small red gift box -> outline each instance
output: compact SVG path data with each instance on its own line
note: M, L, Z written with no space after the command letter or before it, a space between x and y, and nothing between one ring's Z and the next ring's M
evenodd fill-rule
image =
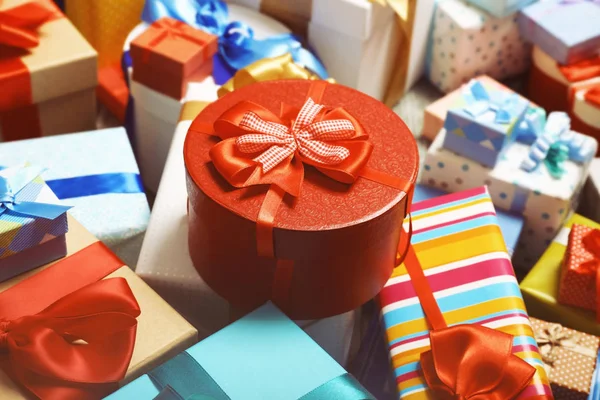
M571 229L567 250L563 262L559 291L559 302L565 304L591 310L597 310L599 297L597 291L599 287L597 280L598 272L598 268L600 265L600 230L588 226L574 224Z
M184 96L187 83L192 77L199 80L211 75L213 66L213 57L218 49L218 37L191 27L182 22L166 17L156 21L142 34L135 39L131 44L130 52L133 64L133 80L178 100Z

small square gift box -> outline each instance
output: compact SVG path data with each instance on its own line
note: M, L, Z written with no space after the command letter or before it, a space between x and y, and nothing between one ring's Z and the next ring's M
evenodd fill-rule
M65 258L0 284L0 307L2 318L0 329L2 336L0 359L0 392L3 400L22 400L36 398L52 400L73 399L100 399L184 350L196 342L197 332L126 265L74 219L69 215L69 231L67 235L68 254Z
M518 135L506 148L495 167L489 168L467 157L461 156L443 147L447 132L443 129L428 150L425 159L422 183L448 191L454 192L482 185L487 185L496 207L523 215L525 219L525 225L513 260L518 268L529 269L544 251L562 226L569 213L577 207L580 193L589 173L589 167L598 147L595 139L570 130L568 116L564 113L551 113L547 121L538 125L535 110L525 122ZM535 127L540 125L544 126L541 131ZM524 141L532 144L521 143L520 138Z
M6 166L20 164L30 161L45 168L42 175L46 182L62 203L73 207L69 212L89 230L129 265L135 267L150 214L149 205L140 180L138 167L124 128L114 128L87 132L4 143L0 143L0 165Z
M151 23L147 30L131 42L130 53L133 65L133 79L138 82L161 93L178 100L184 96L188 81L195 80L200 81L211 75L213 68L213 57L218 51L218 37L195 28L173 18L165 17Z
M0 6L0 19L2 26L0 37L0 86L2 94L0 98L0 141L6 141L93 129L96 115L95 90L97 82L97 54L71 23L51 0L24 1L20 0L5 0Z
M600 338L596 336L587 334L570 329L558 324L531 318L531 323L550 382L554 396L559 399L576 399L580 400L597 399L591 395L600 389L597 376L596 363Z
M466 0L471 4L475 5L486 11L492 15L499 18L510 16L521 9L532 3L537 0Z
M23 165L4 168L0 167L0 282L65 256L67 252L65 237L68 228L66 211L71 207L63 205L49 187L40 176L45 169L35 166Z
M474 189L412 204L411 211L412 220L404 220L404 229L412 232L411 244L403 263L395 269L379 296L392 366L395 372L398 392L400 399L460 398L470 398L475 395L484 398L510 399L536 397L542 399L553 398L527 313L501 233L490 196L484 186ZM484 377L494 377L493 381L485 380Z
M447 0L438 3L432 22L432 31L428 46L428 76L430 81L444 93L451 92L473 78L484 74L499 80L525 72L529 67L531 50L530 45L526 44L520 36L515 16L500 18L491 16L479 8L466 4L464 0Z
M443 144L444 148L451 150L491 168L495 166L510 142L514 140L512 136L514 128L520 123L529 106L529 101L513 92L494 85L486 85L486 81L473 80L462 88L461 94L447 113L444 125L446 133Z
M559 291L565 256L568 244L570 229L575 225L584 225L590 228L599 229L599 224L575 213L566 223L531 271L527 275L521 283L520 286L527 308L532 316L551 322L557 322L576 330L598 336L600 332L600 326L597 322L593 311L583 309L566 305L559 302Z
M267 303L244 317L190 348L109 396L106 400L126 400L134 398L139 400L170 399L261 400L266 399L291 400L376 400L362 386L299 328L271 303Z
M600 18L600 5L595 1L573 1L549 0L535 3L521 10L518 20L520 30L523 37L528 41L538 46L553 59L563 65L570 64L594 56L600 52L600 26L597 22Z

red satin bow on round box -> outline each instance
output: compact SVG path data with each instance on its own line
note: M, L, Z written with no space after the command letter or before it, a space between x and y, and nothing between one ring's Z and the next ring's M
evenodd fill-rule
M418 168L418 154L414 138L402 120L380 102L353 89L321 81L286 80L259 83L236 90L208 106L193 122L188 132L184 151L189 199L189 247L192 261L206 283L235 307L248 310L271 299L293 319L311 319L327 317L354 309L375 296L387 281L395 264L402 223L407 211Z

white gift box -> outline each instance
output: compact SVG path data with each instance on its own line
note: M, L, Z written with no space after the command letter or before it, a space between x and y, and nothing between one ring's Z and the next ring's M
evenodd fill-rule
M154 205L151 218L140 256L136 272L141 277L174 308L198 329L200 339L208 336L226 326L231 320L232 313L227 302L213 291L202 279L194 267L190 258L188 247L187 196L183 155L184 140L191 121L181 121L177 126ZM329 318L312 321L297 321L302 328L340 364L346 365L354 348L358 346L359 340L354 334L354 327L359 321L360 309Z
M442 147L446 133L443 129L427 151L422 172L421 183L448 191L455 192L480 186L486 184L495 206L501 209L519 213L525 217L525 224L513 258L514 265L523 269L529 269L538 259L563 225L570 212L577 207L580 193L587 177L592 159L582 164L569 161L564 162L565 175L560 179L555 179L549 173L545 165L541 165L531 173L520 169L520 164L529 154L530 146L517 142L511 144L494 168L491 169ZM594 139L590 138L594 148L593 155L598 144Z
M27 162L47 168L42 176L49 184L55 180L115 173L140 174L126 133L123 128L113 128L86 132L10 142L0 144L0 164L5 165L14 165ZM102 241L128 265L134 268L139 254L150 213L146 195L141 193L108 193L61 199L62 203L73 207L69 212L88 230Z
M485 74L497 80L503 79L526 71L530 64L531 46L522 40L515 15L498 19L475 7L467 4L462 0L444 0L437 3L432 23L432 32L429 40L428 59L429 80L446 94L477 76Z
M211 76L199 82L190 84L185 97L179 100L167 96L130 79L131 94L134 100L134 127L135 146L144 184L149 192L156 193L159 184L171 141L175 130L183 102L188 99L199 99L209 101L216 100L218 87ZM241 21L250 25L254 30L255 37L259 39L290 32L285 26L271 18L248 8L232 5L229 9L230 20ZM142 23L132 30L127 39L124 48L126 52L129 48L129 43L147 29L148 24ZM131 67L129 73L131 79Z

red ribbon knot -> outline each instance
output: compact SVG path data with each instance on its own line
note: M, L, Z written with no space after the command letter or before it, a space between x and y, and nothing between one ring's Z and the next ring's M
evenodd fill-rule
M39 39L37 29L47 21L54 13L52 10L37 2L32 1L9 9L0 11L0 44L13 47L22 48L31 48L36 47L39 43Z

